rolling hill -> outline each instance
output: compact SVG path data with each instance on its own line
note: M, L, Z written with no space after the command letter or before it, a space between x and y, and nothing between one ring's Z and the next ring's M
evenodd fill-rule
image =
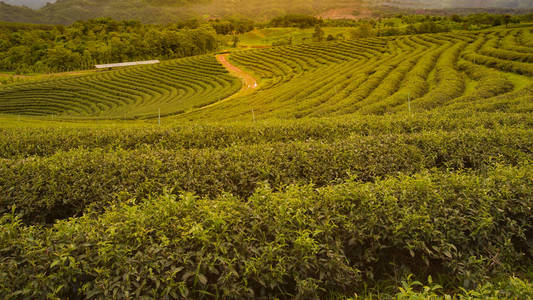
M3 0L4 3L17 6L25 6L30 8L37 9L42 7L48 3L52 3L56 1L54 0Z
M122 117L137 118L152 115L160 108L163 114L183 114L186 119L233 119L248 118L253 108L257 118L300 118L306 116L316 117L351 114L380 114L413 111L462 108L468 105L481 110L490 110L505 102L508 110L527 110L532 86L533 66L532 35L531 27L524 28L375 38L346 41L315 43L246 51L236 51L230 57L230 61L251 73L260 81L260 89L252 94L196 111L194 109L222 100L238 90L238 83L228 76L212 56L195 57L166 62L158 66L140 67L73 77L9 85L0 88L0 112L27 115L57 115L83 117ZM206 67L201 69L190 68L196 64Z

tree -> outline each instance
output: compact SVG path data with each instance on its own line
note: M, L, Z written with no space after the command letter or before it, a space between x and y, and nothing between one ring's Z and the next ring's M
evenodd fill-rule
M238 44L240 40L238 35L234 33L233 38L232 36L233 47L236 48L238 47Z
M324 38L325 33L319 24L317 24L316 23L315 28L313 35L313 38L314 40L319 42L323 40Z
M507 28L509 27L509 23L511 23L512 17L513 16L508 15L504 15L503 19L503 23L505 24Z
M361 23L358 27L350 32L351 38L352 39L366 38L372 36L373 36L373 31L372 26L368 23Z

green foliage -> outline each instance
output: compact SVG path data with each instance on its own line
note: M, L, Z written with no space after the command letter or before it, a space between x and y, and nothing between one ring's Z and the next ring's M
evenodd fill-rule
M399 299L531 299L531 277L533 225L533 81L530 75L533 33L529 24L476 31L459 31L387 37L385 33L402 34L406 23L431 32L466 24L472 29L493 25L463 23L470 17L455 17L399 16L393 19L356 22L351 41L291 43L272 48L231 52L230 61L254 75L260 87L232 96L242 86L211 54L112 71L33 79L16 76L0 89L0 112L12 115L1 116L0 143L0 299L101 299L258 298L334 299L357 296ZM67 37L74 28L102 26L108 32L153 34L162 52L171 55L193 55L196 48L211 49L213 32L194 19L186 24L151 26L133 22L92 21L67 27L32 27L14 23L5 28L10 38L25 37L28 32L58 32ZM72 67L78 58L68 41L54 40L54 48L40 48L53 62ZM14 41L1 39L0 50L19 60L28 60L34 45L7 46ZM207 33L188 45L182 33ZM161 108L163 126L151 119ZM120 45L120 36L109 34L109 43ZM238 30L220 21L220 31ZM189 49L175 54L172 49Z
M268 25L271 27L294 27L305 28L314 27L323 23L323 20L312 16L302 15L286 15L284 16L276 17L271 20Z
M326 143L319 141L256 144L214 149L209 148L183 150L176 152L169 150L153 150L148 146L129 151L118 149L112 152L99 149L89 150L81 149L64 152L60 151L51 157L5 160L0 162L0 192L0 212L8 210L11 204L15 204L27 223L50 223L58 219L80 215L90 204L101 208L116 199L116 193L127 192L139 198L161 193L166 186L175 192L190 191L202 196L216 196L223 192L230 192L241 197L248 197L260 182L267 182L276 189L294 183L309 182L322 186L353 176L365 182L400 172L410 174L433 168L448 169L471 169L481 171L496 163L515 165L532 158L533 140L531 130L505 128L486 130L479 129L456 132L437 132L391 136L354 136Z
M80 129L77 124L60 123L62 126L51 126L45 121L45 125L35 128L0 128L0 158L14 159L32 156L49 156L59 151L68 151L72 149L81 148L89 150L99 148L109 151L118 149L129 150L142 149L148 147L155 150L192 149L201 149L205 148L222 149L232 146L272 143L283 143L313 141L328 143L350 136L375 136L420 133L437 131L446 132L468 129L474 130L481 129L488 130L496 128L525 129L533 129L533 118L531 114L513 113L478 113L473 115L469 112L460 113L456 112L433 112L435 113L414 114L407 118L401 114L388 117L362 116L355 119L336 118L330 119L273 120L258 122L253 124L240 122L184 125L171 124L169 120L164 120L164 126L137 126L131 127L128 123L121 127L113 126L91 127L82 123Z
M488 276L506 271L518 271L525 260L522 255L530 251L525 242L532 229L532 219L529 210L533 196L533 168L528 164L521 167L499 167L491 170L483 177L465 173L427 172L414 176L401 176L364 184L352 181L319 189L309 186L292 186L279 193L273 191L267 186L260 187L246 202L228 194L212 199L202 199L189 194L155 197L136 204L135 199L109 207L103 214L91 213L80 218L60 222L49 228L23 226L14 214L5 214L1 220L1 255L0 274L5 278L0 285L0 296L7 298L29 297L88 298L98 299L128 296L158 298L264 297L269 298L278 296L308 298L355 294L361 290L364 282L368 284L404 278L403 274L415 274L416 278L447 277L449 282L467 287L482 286L468 296L489 295L490 286L484 285ZM417 282L407 281L397 295L400 299L427 296L439 292L438 286L432 285L418 293ZM493 295L509 295L531 292L531 284L512 279L505 294L498 292Z
M160 109L162 116L182 113L186 110L203 107L232 95L239 90L241 84L237 79L230 76L225 68L218 63L213 56L196 56L194 57L168 61L155 65L133 67L119 70L89 73L76 76L53 78L40 81L10 85L0 90L0 112L27 115L60 115L72 117L129 118L156 118Z
M321 42L324 38L325 33L324 32L320 26L320 25L317 24L315 27L315 29L313 35L313 39L318 42Z
M231 62L254 74L260 87L241 97L234 97L231 102L220 101L239 90L237 79L217 75L221 66L211 58L192 58L183 64L186 60L167 62L175 68L170 75L169 68L137 68L87 77L65 78L14 85L10 84L0 88L0 112L27 115L54 115L96 118L151 118L161 108L163 116L176 114L181 121L200 120L236 120L251 119L252 108L257 119L280 118L288 119L353 114L386 114L444 109L451 110L458 108L468 110L468 103L484 101L490 106L476 105L472 109L482 111L528 112L533 110L528 101L527 87L533 84L529 75L533 74L532 47L528 46L532 39L530 26L474 32L460 31L449 33L410 35L392 39L388 37L362 37L376 35L382 29L380 23L363 22L353 29L351 40L336 39L326 43L315 42L295 45L291 37L272 43L279 47L233 52L230 57ZM159 51L169 57L194 55L198 51L204 53L217 46L217 40L203 27L196 29L163 30L164 35L156 38ZM36 63L35 67L47 68L47 64L59 65L70 70L80 58L91 56L90 51L72 52L66 45L45 50L48 59ZM3 61L16 67L32 57L29 45L5 48L9 54ZM137 23L113 22L103 24L143 29L152 27ZM178 35L184 30L202 35L190 43ZM325 39L325 31L318 25L314 34L309 31L309 39ZM504 95L513 91L514 100L501 100ZM175 70L182 67L193 68L192 74ZM242 42L236 33L233 37L233 47ZM105 49L127 49L127 47L98 48L106 53ZM110 43L122 43L118 38L112 37ZM196 70L197 63L210 66ZM83 78L90 78L90 82L81 82ZM86 25L76 23L73 27Z
M253 30L255 25L254 26L254 21L245 19L234 19L222 20L217 19L208 23L215 29L217 34L227 35L232 34L242 34Z
M533 284L529 282L513 276L506 280L496 283L486 283L473 290L462 289L461 293L455 295L443 294L443 289L441 285L433 282L432 277L428 277L428 283L424 284L419 281L413 280L412 276L408 276L399 288L399 292L395 296L396 299L418 299L422 300L429 299L450 299L454 298L467 300L480 299L489 299L493 300L500 299L527 299L533 297Z
M83 22L79 21L69 26L41 26L15 26L7 24L0 27L0 38L3 42L0 46L0 69L22 73L31 72L38 72L42 73L86 69L93 69L93 64L154 59L171 59L208 53L218 49L218 42L216 34L211 27L204 27L192 29L181 28L177 25L160 26L152 25L143 25L139 22L133 21L114 21L110 19L96 19Z

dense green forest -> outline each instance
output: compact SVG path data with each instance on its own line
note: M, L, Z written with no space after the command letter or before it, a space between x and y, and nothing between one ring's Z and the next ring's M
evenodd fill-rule
M0 69L19 73L36 72L42 73L92 68L95 63L104 63L159 58L164 59L177 58L208 53L218 48L217 34L211 26L196 26L192 28L186 27L182 24L162 25L144 25L136 21L114 21L110 19L96 19L83 22L77 22L70 26L39 26L4 24L0 29Z

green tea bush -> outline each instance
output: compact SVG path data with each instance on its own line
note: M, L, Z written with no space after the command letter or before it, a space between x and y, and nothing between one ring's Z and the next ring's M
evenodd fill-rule
M165 149L170 150L200 148L223 148L235 145L245 145L258 143L321 140L328 142L351 135L381 135L411 133L429 131L453 131L459 129L483 128L490 129L503 126L518 128L533 128L533 116L529 114L517 114L496 112L472 114L471 110L462 111L455 111L413 114L408 117L402 114L387 117L363 116L348 119L343 118L292 120L281 121L273 120L254 123L202 124L157 127L77 128L66 127L24 128L0 128L0 158L21 158L31 156L48 156L60 151L66 151L78 148L90 149L101 148L112 150L119 149L129 150L143 148L148 145L153 149Z
M413 109L420 110L435 109L433 108L441 107L448 102L462 95L465 89L465 81L463 75L456 70L456 63L462 50L466 47L466 43L459 42L447 50L439 59L436 65L435 69L437 80L436 86L430 90L427 94L420 98L413 101Z
M504 128L488 130L478 129L451 132L429 132L409 135L355 136L331 142L314 141L233 146L219 149L161 150L150 149L147 145L144 149L107 151L100 149L89 150L81 149L58 153L44 158L34 157L0 161L0 212L5 212L14 204L27 223L50 223L56 220L81 214L88 205L104 206L117 197L116 193L127 192L139 199L155 192L160 194L165 186L175 192L190 191L202 196L216 196L223 192L229 192L244 198L249 196L260 182L266 181L276 188L295 183L313 183L321 187L354 175L361 181L373 181L380 177L401 172L412 173L431 168L471 169L482 171L494 163L517 164L525 160L533 160L533 134L531 130Z
M89 299L134 298L176 299L181 298L324 298L335 295L351 296L381 282L392 282L412 273L417 278L439 278L439 283L468 289L479 287L490 277L518 272L530 262L533 227L533 166L529 163L519 167L497 167L480 176L466 173L426 172L412 176L393 177L370 183L351 181L318 189L312 185L286 187L283 192L274 192L267 186L261 186L247 201L225 194L212 199L199 198L189 194L149 198L139 203L134 199L111 206L102 214L90 213L82 217L56 223L51 227L25 226L14 213L5 213L0 220L0 297L4 299L29 298L85 298ZM494 294L513 296L520 291L531 294L531 286L511 281L515 294ZM408 296L412 290L404 289L397 297Z
M463 57L468 60L476 63L481 64L504 71L530 76L533 75L533 64L516 61L501 59L483 55L472 53L470 54L465 54Z
M508 299L529 299L533 297L533 284L526 280L522 280L514 276L496 283L488 282L472 290L462 289L461 293L449 294L443 293L443 287L439 284L434 282L430 276L428 279L428 284L424 284L409 277L405 280L399 288L399 292L395 295L394 299L425 300L429 299L433 300L442 299L453 299L451 298L466 300L483 299L487 300ZM371 294L364 298L371 298L375 295Z
M452 101L454 103L469 103L473 101L490 98L499 95L512 91L513 87L513 83L502 74L501 73L482 66L477 65L465 60L461 60L458 64L458 68L466 73L470 77L478 82L475 90L472 94L457 98Z

